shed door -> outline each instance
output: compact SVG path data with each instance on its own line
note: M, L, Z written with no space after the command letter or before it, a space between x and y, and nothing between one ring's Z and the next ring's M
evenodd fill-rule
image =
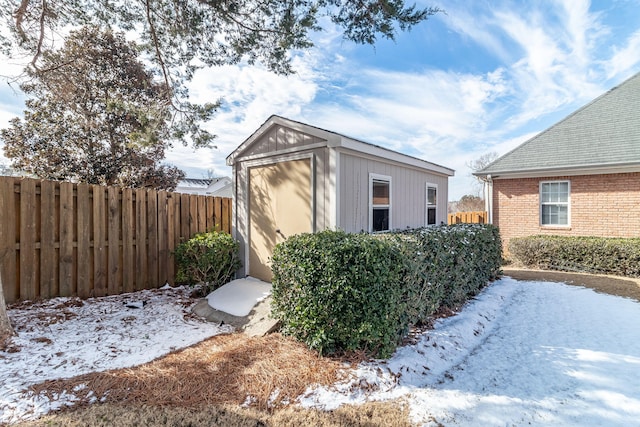
M251 168L249 174L249 275L267 281L272 281L270 257L276 244L281 242L291 235L312 231L311 165L311 159L304 159L278 163L270 165Z

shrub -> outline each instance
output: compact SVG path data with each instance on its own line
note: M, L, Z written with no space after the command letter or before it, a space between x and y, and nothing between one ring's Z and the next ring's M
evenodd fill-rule
M401 234L410 245L405 244L405 256L409 258L413 255L412 266L406 270L407 274L404 281L404 286L409 288L418 287L410 292L417 295L415 315L414 321L420 321L434 312L440 305L451 306L458 305L477 293L491 280L497 278L501 271L502 260L501 241L498 228L492 225L468 224L458 224L445 227L432 227L406 231Z
M545 236L541 235L509 239L509 252L515 261L527 267L556 270L608 274L632 277L640 277L640 238L571 237L563 236Z
M194 285L202 282L205 286L204 292L209 293L233 279L235 273L241 266L238 254L239 244L228 233L213 231L204 233L199 233L187 241L180 244L174 252L177 266L176 282Z
M443 304L451 306L463 302L471 295L475 294L501 271L501 244L497 227L487 225L457 225L449 227L438 227L375 235L363 234L349 234L339 231L324 231L320 233L294 236L276 246L273 256L273 314L282 321L284 331L322 353L331 353L344 350L363 350L382 357L390 355L411 326L424 320Z
M303 234L291 237L276 247L273 254L272 305L274 315L283 321L283 331L322 353L332 353L342 350L365 349L372 353L387 356L394 350L404 331L402 299L403 291L399 284L403 264L398 248L391 242L366 234L349 234L339 231L325 231L315 234Z

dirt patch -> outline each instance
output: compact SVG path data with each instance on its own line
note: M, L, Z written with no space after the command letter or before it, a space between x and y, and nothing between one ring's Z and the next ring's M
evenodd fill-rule
M555 271L522 269L516 268L503 268L504 276L509 276L516 280L531 281L545 281L562 282L571 285L586 287L602 293L630 298L640 301L640 279L615 276Z

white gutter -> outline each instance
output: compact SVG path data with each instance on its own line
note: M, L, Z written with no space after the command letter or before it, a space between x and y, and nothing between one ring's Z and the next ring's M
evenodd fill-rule
M488 220L489 224L493 224L493 181L491 176L489 173L486 177L484 183L485 209L488 213Z

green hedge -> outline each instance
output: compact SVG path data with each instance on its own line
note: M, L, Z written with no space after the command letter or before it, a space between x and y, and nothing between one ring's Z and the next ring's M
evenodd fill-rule
M412 291L419 296L413 300L419 304L414 319L420 321L434 312L440 305L451 306L458 305L477 293L491 280L495 279L500 273L502 262L501 241L498 228L492 225L466 224L459 224L446 227L436 227L407 231L397 235L408 243L404 245L407 260L412 261L412 265L408 266L403 283L407 288L417 288Z
M283 331L306 343L309 347L328 354L346 350L364 350L371 354L383 357L389 356L408 331L410 326L423 320L444 304L453 305L460 303L476 293L499 273L501 262L501 244L497 228L486 225L457 225L375 235L363 234L350 234L340 231L324 231L319 233L297 235L276 246L272 260L273 280L273 315L282 321Z
M640 277L640 238L569 237L561 236L529 236L531 237L512 238L509 242L509 252L514 261L530 268L537 268L554 270L609 274L631 277Z
M232 280L236 272L242 265L238 257L239 244L228 233L215 231L197 234L189 240L178 245L174 253L177 267L176 282L191 285L204 284L203 291L205 295Z

